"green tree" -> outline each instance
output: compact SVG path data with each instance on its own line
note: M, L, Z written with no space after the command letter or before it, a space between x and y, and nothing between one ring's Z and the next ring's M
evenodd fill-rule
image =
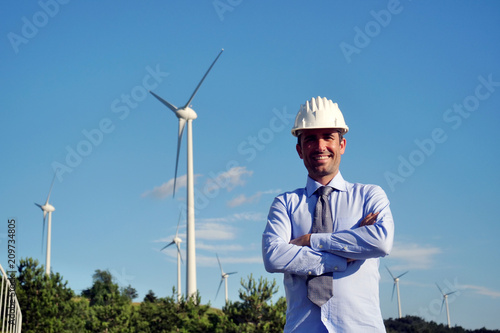
M34 332L84 332L85 320L88 304L77 300L73 291L67 285L60 274L51 272L49 277L45 273L44 266L39 266L39 262L31 258L20 259L18 267L19 274L17 278L16 293L23 315L23 324L22 331L27 333Z
M416 333L477 333L496 332L500 332L499 330L488 330L484 328L476 330L468 330L463 328L459 326L448 328L447 325L439 324L433 321L428 322L421 318L416 316L405 316L405 317L394 319L391 318L384 320L385 328L386 326L387 333L397 333L401 332Z
M138 297L138 295L137 290L130 285L128 285L128 286L122 289L122 294L126 297L131 301L136 298Z
M242 302L229 302L222 308L229 322L224 323L228 332L282 332L286 319L286 302L283 297L279 298L275 305L271 302L272 296L278 292L278 288L274 279L272 283L267 280L260 277L258 282L250 275L247 282L241 279L241 284L243 288L239 292L239 297Z
M86 323L86 329L92 332L117 332L124 333L129 332L129 325L132 312L131 303L129 296L120 291L118 284L114 283L112 275L108 270L101 270L97 269L93 275L93 285L89 288L82 291L82 296L88 299L90 307L89 316Z
M215 326L219 321L217 315L210 311L210 305L201 305L201 299L198 294L194 297L186 298L184 297L177 303L177 294L174 287L172 296L163 298L157 298L151 290L143 301L137 308L134 308L134 313L132 317L131 328L131 332L152 333L175 332L215 332Z
M154 303L157 299L156 295L155 294L152 290L151 291L150 289L144 298L143 302L150 302Z

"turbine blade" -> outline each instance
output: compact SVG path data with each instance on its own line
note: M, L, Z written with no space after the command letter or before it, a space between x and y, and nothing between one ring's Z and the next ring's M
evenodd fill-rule
M391 299L391 302L393 300L395 288L396 286L396 282L394 282L393 287Z
M197 92L204 80L216 62L224 50L225 49L222 49L207 71L201 80L196 88L188 101L184 107L185 108L189 106Z
M442 313L444 302L445 304L445 298L443 298L442 305L441 306L440 313Z
M176 244L177 246L178 253L181 259L181 262L183 262L182 254L180 248L180 244L178 243Z
M223 270L222 269L222 268L218 255L216 254L220 269L221 270L221 274L224 274Z
M150 91L151 94L155 97L161 102L174 112L177 116L177 111L178 109L174 105L163 99L159 96L154 93L155 92Z
M173 197L175 197L175 193L176 187L177 178L178 164L180 151L181 143L182 136L184 128L185 128L186 120L182 118L179 118L179 127L178 138L177 151L176 160L175 171L174 180Z
M44 210L42 206L42 205L35 203L35 205L39 207L41 210L42 208L43 214L44 220L45 218L47 213L48 212Z
M385 266L387 270L393 279L395 279L395 278L392 273L387 266Z
M443 296L444 296L444 293L438 284L436 282L436 285Z
M448 296L458 291L452 291L454 292L447 293L446 296Z
M179 213L179 218L176 231L176 237L175 235L176 239L178 236L178 232L181 219L182 215L182 212Z
M222 284L224 281L224 279L222 278L219 285L216 295L214 301L216 299L220 290L220 288Z
M227 275L230 275L238 273L236 272L232 272L228 273L224 273Z
M410 271L407 271L397 277L398 278L399 278L408 273Z
M52 180L48 195L46 202L46 204L48 204L52 189L52 188L54 184L55 179L57 174L57 172L55 172L53 178L53 180Z
M175 243L173 240L172 242L171 242L167 245L163 247L160 251L162 251L169 246Z

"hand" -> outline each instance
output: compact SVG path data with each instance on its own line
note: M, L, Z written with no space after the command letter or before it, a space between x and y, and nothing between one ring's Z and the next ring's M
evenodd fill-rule
M377 217L379 213L380 212L375 212L377 213L370 213L366 216L364 218L361 222L360 225L360 227L371 225L375 224Z
M290 241L289 244L300 246L310 246L310 240L311 234L306 234Z

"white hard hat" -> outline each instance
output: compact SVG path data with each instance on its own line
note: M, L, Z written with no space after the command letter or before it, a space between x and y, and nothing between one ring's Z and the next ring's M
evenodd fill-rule
M297 136L299 135L300 130L307 129L330 128L340 129L341 134L347 133L349 129L344 120L344 118L337 104L326 98L317 97L312 99L301 105L300 109L297 114L294 125L291 131L292 135Z

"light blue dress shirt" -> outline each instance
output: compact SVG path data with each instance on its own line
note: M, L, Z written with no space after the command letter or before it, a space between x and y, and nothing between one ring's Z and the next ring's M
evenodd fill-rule
M284 273L284 282L287 304L285 332L385 332L379 301L379 258L389 254L393 244L394 226L388 198L380 186L346 182L339 172L328 185L335 189L330 196L332 211L333 233L324 233L312 234L310 239L311 247L303 247L289 244L290 240L311 232L314 211L317 199L316 189L322 185L308 177L306 187L278 195L272 203L262 241L264 263L267 271ZM333 297L320 308L311 302L307 296L306 280L308 275L318 275L332 271ZM367 214L379 212L376 223L370 226L359 227L361 221ZM347 264L347 258L357 259Z

